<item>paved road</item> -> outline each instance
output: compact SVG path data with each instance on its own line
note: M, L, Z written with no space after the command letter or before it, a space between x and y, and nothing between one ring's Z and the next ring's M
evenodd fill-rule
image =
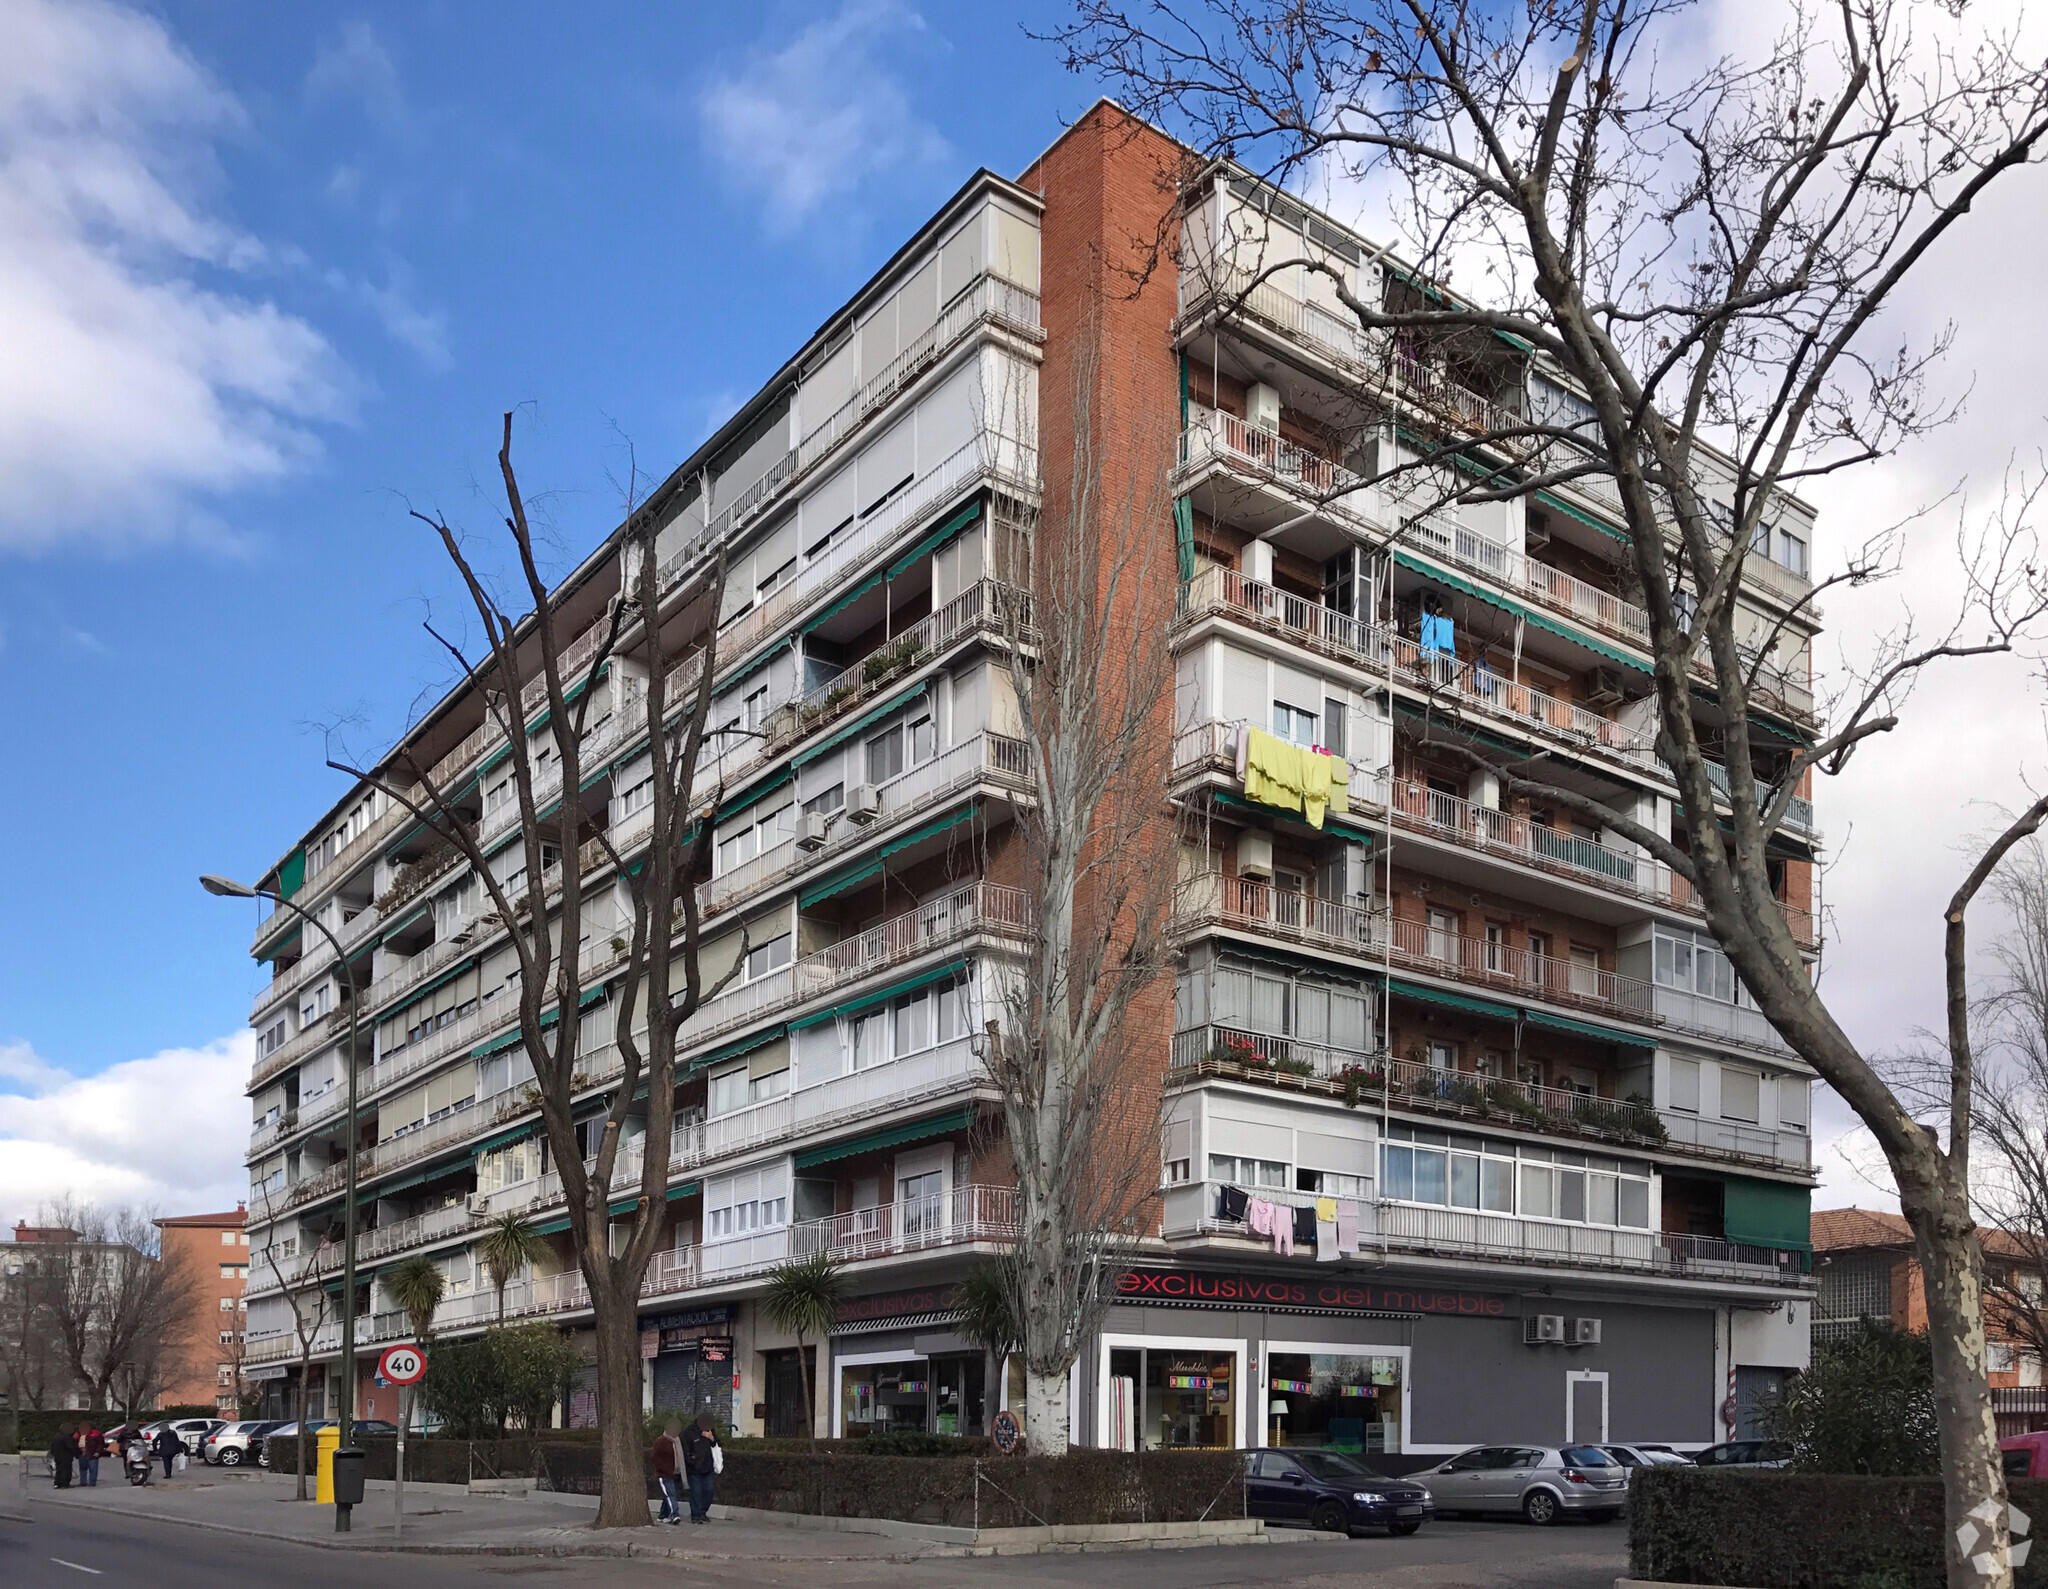
M821 1585L909 1589L988 1585L990 1589L1219 1589L1283 1582L1298 1589L1510 1589L1608 1589L1625 1568L1625 1529L1572 1523L1543 1531L1515 1523L1435 1522L1417 1536L1159 1552L912 1561L706 1561L545 1560L346 1554L213 1532L180 1524L17 1501L0 1501L0 1584L28 1589L88 1589L95 1577L164 1589L218 1589L223 1583L284 1582L301 1589L474 1589L529 1582L546 1589L666 1589L683 1582L725 1589L821 1589ZM717 1547L716 1523L688 1541L706 1552Z

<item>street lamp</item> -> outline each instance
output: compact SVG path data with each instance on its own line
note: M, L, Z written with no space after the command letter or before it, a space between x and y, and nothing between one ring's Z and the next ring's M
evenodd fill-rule
M341 1356L345 1372L339 1412L339 1449L352 1450L352 1415L356 1375L354 1328L356 1292L357 1194L357 1091L356 1058L358 1001L354 972L336 935L308 911L273 890L254 888L215 874L201 876L201 886L211 895L227 898L267 898L280 908L289 909L322 935L332 947L346 982L348 1012L345 1201L345 1226ZM350 1532L350 1503L337 1503L336 1532ZM300 1403L303 1418L305 1388L302 1384Z

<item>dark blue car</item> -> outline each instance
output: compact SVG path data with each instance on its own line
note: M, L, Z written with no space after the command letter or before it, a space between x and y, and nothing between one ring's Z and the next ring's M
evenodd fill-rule
M1311 1448L1285 1450L1269 1449L1249 1453L1245 1473L1247 1514L1276 1522L1303 1524L1323 1531L1353 1534L1365 1527L1384 1527L1392 1535L1413 1535L1434 1512L1434 1502L1428 1491L1412 1481L1388 1478L1341 1452Z

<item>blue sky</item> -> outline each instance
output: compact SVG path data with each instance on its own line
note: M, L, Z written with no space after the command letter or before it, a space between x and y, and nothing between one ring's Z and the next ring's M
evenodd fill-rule
M407 501L489 533L499 413L516 406L520 469L566 564L612 525L629 437L643 466L664 473L721 421L978 165L1015 174L1093 95L1022 31L1028 7L847 5L279 7L234 0L143 8L0 0L0 33L29 45L0 75L0 427L0 720L11 753L0 764L0 1138L0 1220L69 1181L111 1196L231 1197L244 1135L239 1034L262 973L245 958L252 914L197 890L203 869L253 878L341 791L326 746L381 747L448 675L420 621L431 612L461 627L461 599Z

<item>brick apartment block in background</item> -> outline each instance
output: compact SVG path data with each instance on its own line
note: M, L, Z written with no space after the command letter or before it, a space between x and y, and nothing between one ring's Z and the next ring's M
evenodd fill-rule
M249 1267L249 1240L245 1210L239 1206L231 1212L159 1218L155 1222L161 1233L163 1259L187 1265L194 1291L194 1302L184 1334L165 1354L164 1381L160 1396L162 1406L213 1405L221 1418L238 1418L244 1385L241 1376L245 1306L243 1298Z
M1178 585L1171 797L1191 816L1179 964L1139 1081L1161 1097L1156 1224L1076 1376L1074 1435L1085 1444L1329 1443L1399 1460L1485 1441L1628 1437L1699 1446L1734 1432L1751 1397L1808 1360L1809 1072L1744 997L1680 879L1612 833L1519 804L1419 743L1415 724L1550 758L1551 774L1668 833L1680 819L1654 737L1645 616L1625 595L1616 502L1597 480L1514 505L1418 513L1400 490L1329 494L1427 437L1468 432L1504 412L1577 413L1584 399L1506 340L1388 359L1342 315L1320 274L1292 268L1245 292L1248 270L1313 256L1376 298L1409 280L1361 235L1232 169L1191 167L1181 147L1101 104L1015 181L979 172L678 471L690 485L657 553L677 576L716 545L730 554L713 719L761 731L725 749L715 874L703 889L708 977L751 942L742 976L692 1018L672 1144L669 1242L643 1280L647 1407L710 1408L745 1433L796 1433L807 1421L795 1352L754 1306L770 1269L792 1253L841 1258L851 1299L817 1361L819 1431L981 1431L1021 1382L958 1335L951 1285L1014 1231L1015 1197L973 1127L997 1108L975 1047L1032 920L1000 868L1029 778L1007 675L999 546L1071 489L1077 364L1096 370L1091 439L1107 482L1167 476L1171 506L1149 530ZM484 1220L518 1209L550 1240L550 1255L506 1289L507 1316L588 1329L561 1193L526 1087L501 928L463 864L366 785L317 819L265 879L331 926L366 992L353 1056L333 953L285 910L262 921L253 948L275 976L254 1007L250 1356L259 1373L296 1375L297 1342L264 1258L338 1274L348 1064L361 1085L360 1363L339 1373L363 1406L375 1351L407 1330L378 1276L403 1254L427 1253L449 1277L438 1335L485 1328L498 1302L471 1249ZM1763 769L1816 732L1804 616L1811 510L1788 499L1741 592L1752 622L1794 616L1762 670L1751 736ZM422 718L406 742L464 802L505 882L524 884L503 748L473 695L458 689ZM647 832L644 694L630 643L593 687L584 807L627 855ZM583 1095L594 1113L616 1079L609 882L591 845ZM1240 1203L1341 1205L1346 1248L1320 1264L1231 1218ZM1258 770L1299 749L1344 772L1349 806L1316 824L1269 801ZM558 587L571 670L621 583L613 536ZM1801 800L1773 850L1783 905L1814 953L1814 816ZM1129 271L1176 204L1183 246L1142 279ZM312 1405L335 1383L339 1329L324 1332Z

